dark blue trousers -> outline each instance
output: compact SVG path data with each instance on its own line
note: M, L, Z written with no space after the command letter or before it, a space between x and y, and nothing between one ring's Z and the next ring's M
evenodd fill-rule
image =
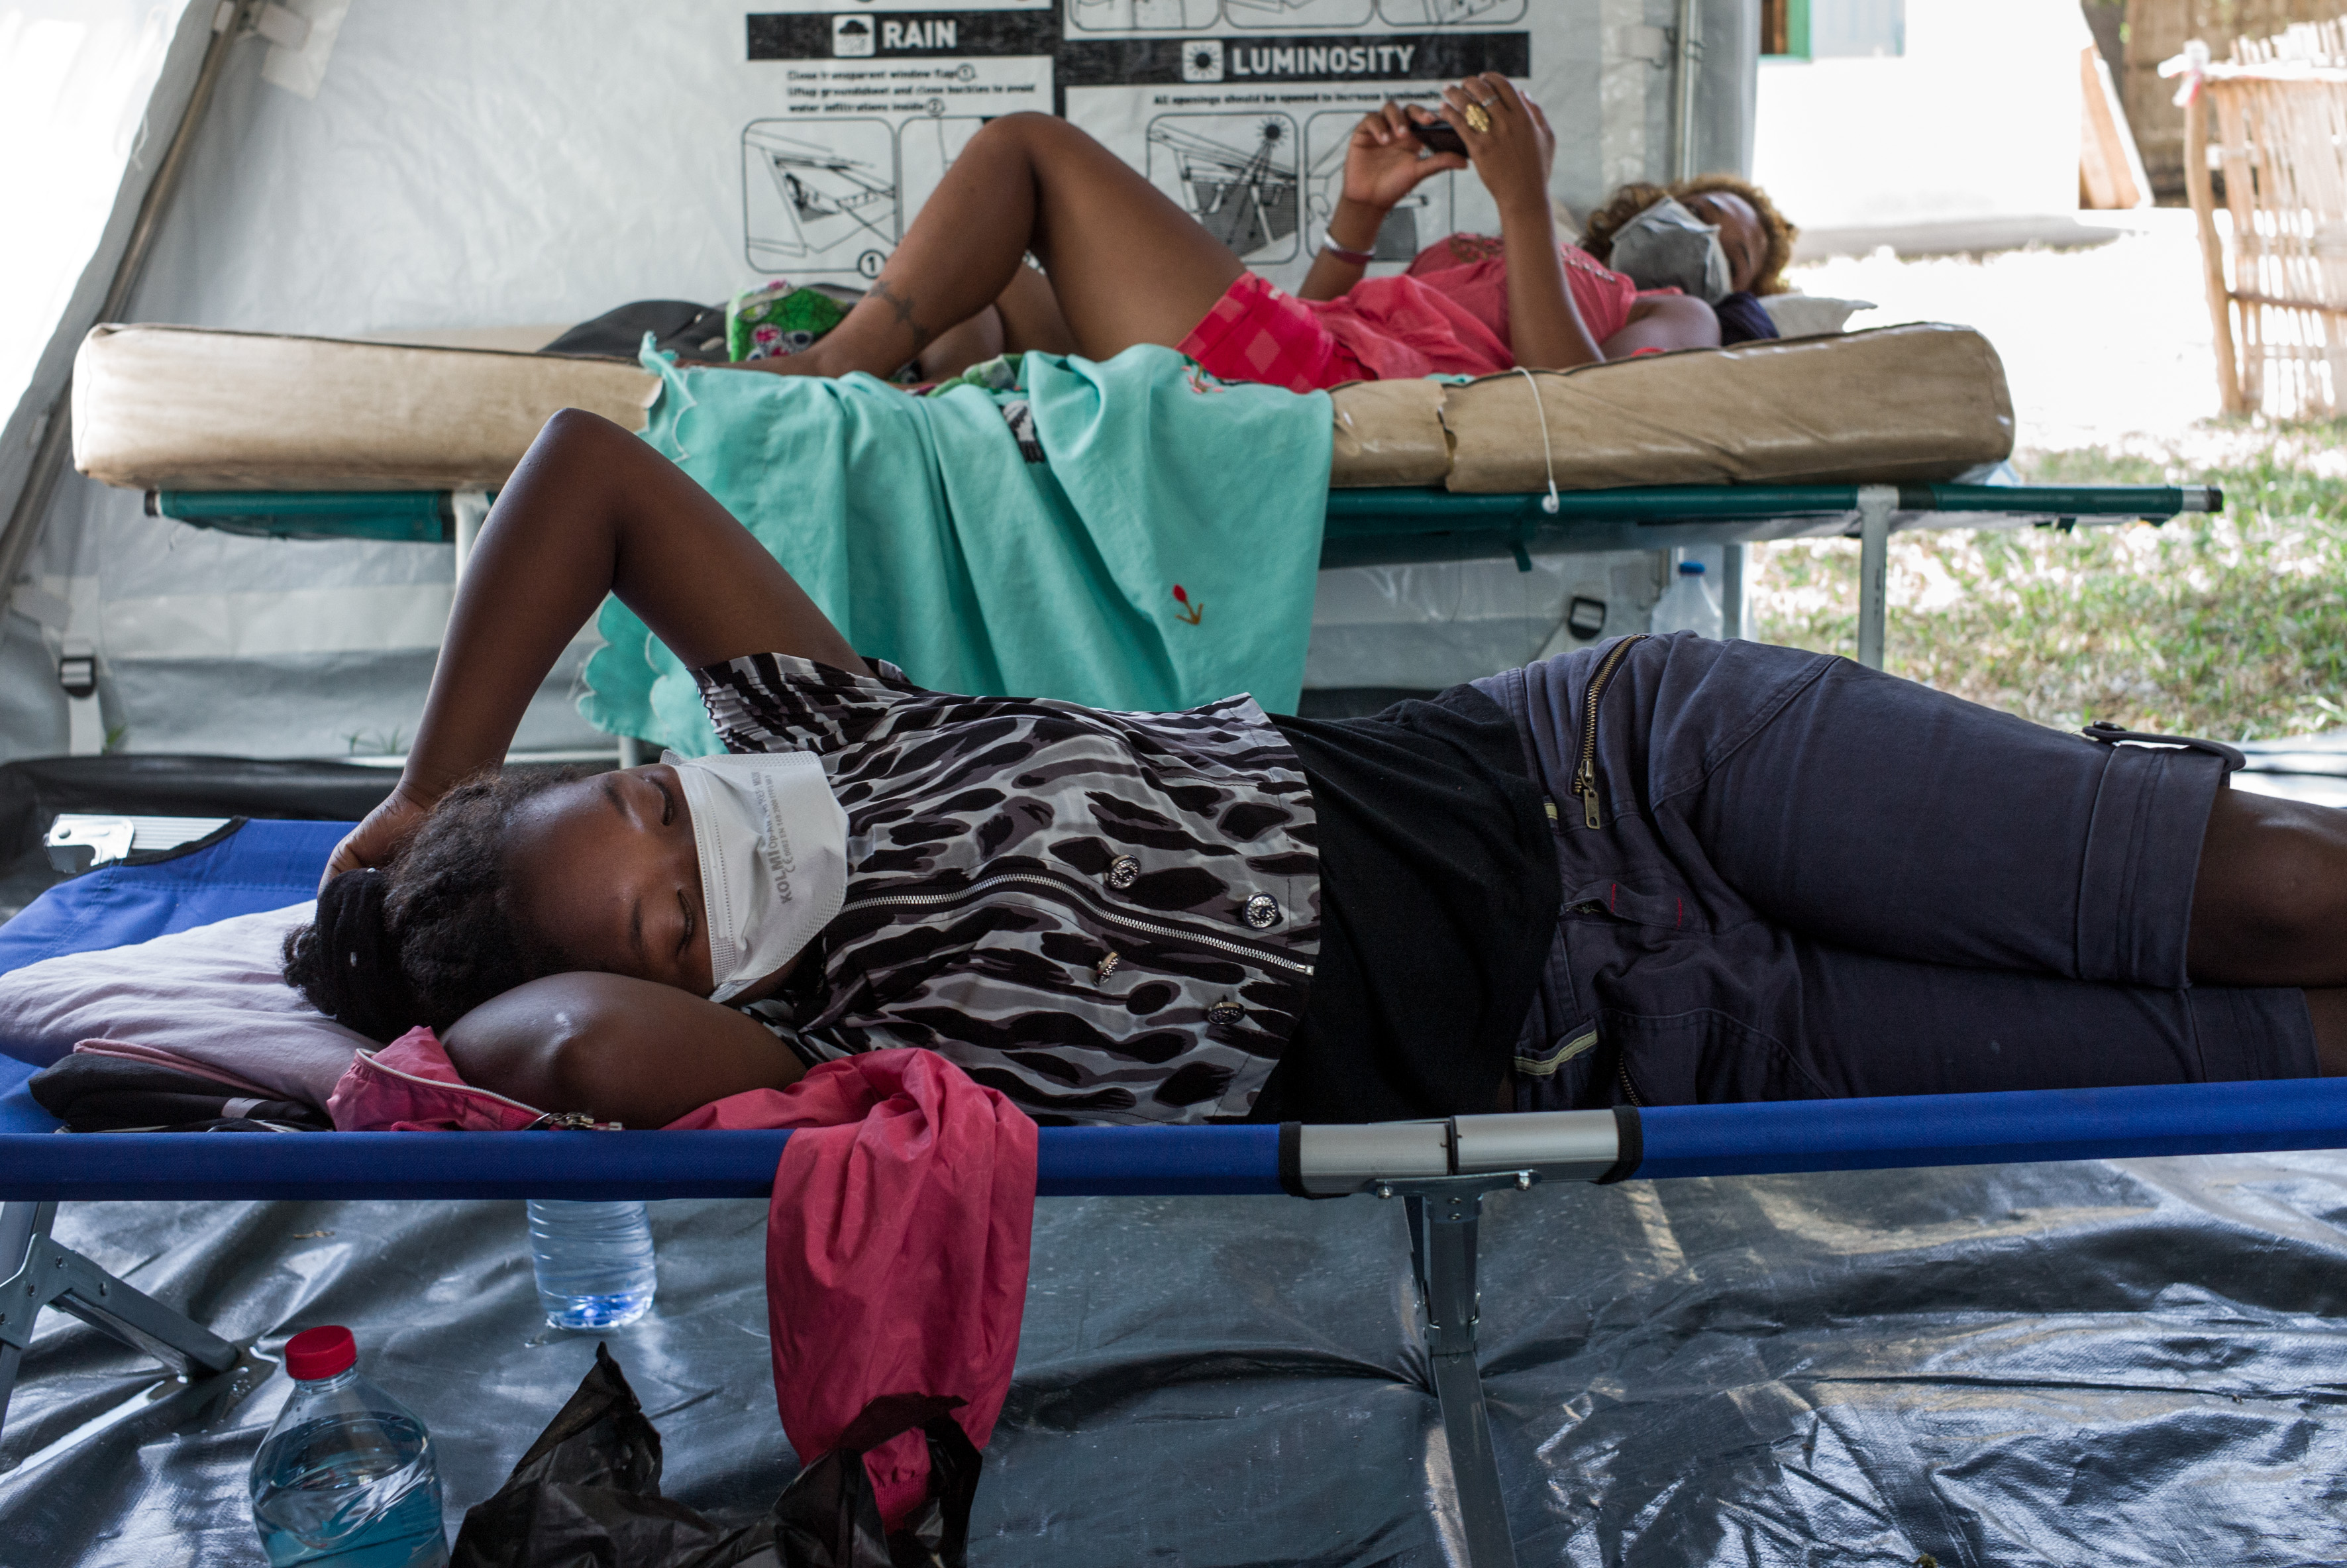
M1517 1050L1519 1109L2060 1088L2313 1075L2318 1069L2302 992L2188 986L2184 954L2198 853L2223 764L2207 753L2104 744L2047 729L1828 655L1684 634L1599 645L1476 682L1518 721L1532 774L1553 799L1563 897L1556 942ZM1590 771L1599 826L1588 827L1589 790L1574 791L1597 677Z

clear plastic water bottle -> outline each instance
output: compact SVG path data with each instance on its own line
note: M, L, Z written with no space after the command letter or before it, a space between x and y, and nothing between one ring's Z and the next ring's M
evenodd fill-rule
M1723 621L1721 605L1707 582L1704 563L1687 559L1678 564L1676 579L1652 610L1649 630L1657 635L1687 630L1712 640L1722 636Z
M259 1450L249 1476L255 1525L272 1568L328 1563L333 1568L441 1568L447 1561L441 1487L429 1433L412 1412L357 1373L354 1338L343 1327L323 1327L298 1333L286 1344L285 1368L297 1385Z
M641 1202L596 1202L529 1199L528 1206L537 1289L549 1325L564 1328L603 1328L632 1323L650 1309L656 1292L654 1253L645 1204Z

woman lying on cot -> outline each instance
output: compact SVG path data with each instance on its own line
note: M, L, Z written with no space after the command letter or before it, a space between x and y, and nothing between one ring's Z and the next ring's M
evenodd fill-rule
M1829 655L1686 636L1621 639L1349 722L1270 718L1243 695L1181 713L1108 713L1055 702L936 694L856 654L775 560L688 477L618 426L572 410L551 420L501 496L465 574L415 743L396 791L335 850L312 927L288 942L286 975L324 1011L381 1040L428 1023L470 1081L536 1105L654 1128L725 1094L794 1082L808 1062L883 1046L930 1047L1045 1122L1367 1121L1485 1111L2208 1081L2347 1071L2347 813L2229 791L2220 750L2118 746L2052 732ZM540 680L609 590L692 668L730 755L582 776L493 771Z
M1639 182L1619 186L1586 220L1578 243L1584 254L1614 271L1631 274L1643 289L1673 286L1708 302L1718 321L1722 345L1780 335L1758 296L1785 292L1784 268L1790 263L1797 229L1778 211L1764 190L1733 175L1716 173L1683 179L1665 187Z
M1672 294L1641 297L1631 279L1559 242L1547 189L1555 141L1541 109L1501 76L1488 72L1445 90L1446 112L1467 152L1430 152L1411 128L1437 123L1424 109L1389 103L1355 129L1327 240L1296 298L1273 287L1146 179L1088 135L1055 117L1020 113L987 122L957 158L865 297L835 329L804 352L736 365L785 374L891 374L993 306L1007 344L1107 358L1139 343L1175 347L1220 377L1313 390L1351 380L1570 367L1648 350L1708 346L1719 343L1720 320L1702 299ZM1464 253L1438 243L1405 276L1363 280L1385 214L1425 178L1471 165L1497 202L1502 228L1498 244L1477 236ZM1708 195L1734 289L1749 290L1783 264L1782 221L1724 188ZM1021 265L1030 252L1041 263L1049 286ZM983 357L974 346L947 359Z

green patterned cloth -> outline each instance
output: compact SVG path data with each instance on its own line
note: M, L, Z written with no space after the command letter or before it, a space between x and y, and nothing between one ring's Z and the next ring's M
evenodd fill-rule
M811 287L794 287L782 281L737 292L727 304L728 360L740 362L801 353L843 321L850 306L833 295Z
M1108 710L1174 711L1246 691L1272 712L1291 712L1299 695L1327 497L1332 416L1327 395L1220 382L1168 348L1137 347L1104 364L1038 353L992 364L921 397L862 374L832 380L680 368L646 344L645 363L665 379L644 436L711 492L783 562L860 652L896 661L914 682L939 691L1056 698ZM688 672L616 600L597 621L607 644L589 660L581 711L599 729L700 755L719 749Z

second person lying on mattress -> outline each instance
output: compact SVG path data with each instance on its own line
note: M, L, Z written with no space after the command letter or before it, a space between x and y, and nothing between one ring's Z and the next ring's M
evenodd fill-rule
M991 120L974 135L929 197L862 302L830 333L804 352L737 367L786 374L891 374L995 305L1013 346L1073 352L1101 361L1140 343L1178 348L1220 377L1310 390L1353 380L1573 367L1647 350L1717 344L1720 320L1702 300L1676 293L1641 298L1633 281L1559 241L1548 190L1555 141L1541 109L1501 76L1487 72L1445 90L1446 116L1467 151L1430 153L1412 128L1434 117L1389 103L1359 124L1348 149L1339 201L1299 296L1287 295L1248 271L1233 250L1108 149L1061 118L1026 112ZM1426 178L1471 165L1499 207L1501 238L1454 259L1436 247L1406 276L1363 280L1384 215ZM1751 289L1779 250L1744 198L1711 194L1736 289ZM1024 272L1026 254L1040 261L1050 286Z
M779 565L689 477L615 425L573 410L550 422L500 497L463 579L417 737L396 792L335 850L313 927L289 942L287 975L325 1011L383 1040L428 1023L469 1081L543 1108L657 1127L724 1094L794 1082L808 1063L882 1046L932 1048L1043 1121L1369 1120L1495 1110L2302 1076L2347 1063L2347 813L2231 793L2211 752L2110 746L2054 733L1826 655L1683 637L1619 640L1351 722L1271 718L1243 695L1176 714L1103 712L1062 702L933 693L856 653ZM533 692L606 592L615 592L690 667L732 756L573 777L494 772Z

